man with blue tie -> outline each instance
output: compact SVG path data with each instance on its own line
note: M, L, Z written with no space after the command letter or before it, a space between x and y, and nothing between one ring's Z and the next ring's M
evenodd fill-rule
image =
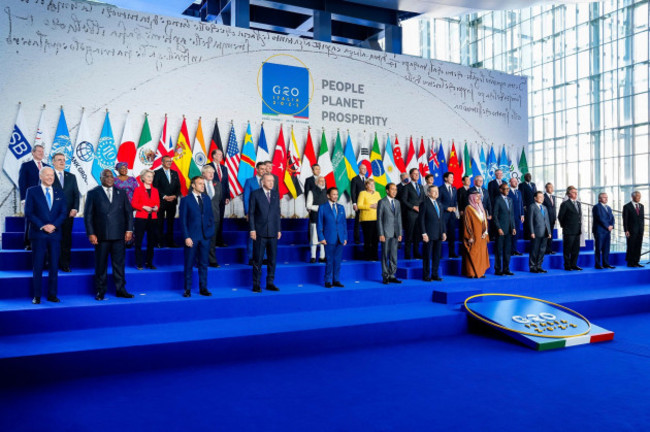
M428 282L431 281L443 281L439 274L439 264L441 256L442 242L446 240L446 234L444 230L444 215L437 201L439 190L437 186L428 186L427 191L427 197L423 203L419 218L420 229L422 233L423 246L424 250L423 257L423 280Z
M525 219L524 228L524 238L528 239L531 238L528 229L530 225L526 220L528 217L528 207L535 204L535 195L537 191L536 186L534 182L532 182L532 176L529 172L524 175L524 182L519 184L519 192L521 193L523 202Z
M518 188L519 180L513 176L510 180L510 191L508 195L513 204L515 228L518 233L522 233L521 226L524 221L524 212L522 196ZM518 235L513 235L511 238L511 255L520 256L523 254L518 251L517 245Z
M40 304L42 285L42 274L47 255L49 255L48 284L49 286L47 300L51 302L60 302L57 297L58 281L58 271L61 237L61 227L67 215L67 204L62 190L53 188L54 178L54 170L49 167L43 167L39 173L41 184L27 189L25 199L25 212L26 220L30 224L29 237L32 246L33 276L32 284L33 292L32 304Z
M345 211L344 207L337 203L338 199L338 189L334 187L330 187L327 192L328 201L320 206L318 212L317 232L319 242L325 246L326 265L325 274L325 288L338 287L345 287L340 281L340 273L343 248L347 243L347 227Z
M261 161L256 164L257 175L247 179L245 183L243 193L244 209L246 218L248 219L249 209L250 203L249 203L252 192L260 188L262 176L266 173L266 165L265 161ZM253 265L253 241L249 235L247 242L247 249L246 249L248 261L248 265Z
M552 237L552 233L549 220L549 213L547 208L543 205L544 195L540 190L534 194L534 203L528 206L528 218L526 222L529 226L530 237L531 241L529 257L529 268L531 273L546 273L547 271L542 268L542 265L545 254L545 249L546 241L550 241Z
M449 258L459 258L455 251L455 243L456 237L455 233L458 209L457 208L457 191L453 186L454 178L454 174L450 172L446 172L443 176L444 182L440 189L440 197L438 200L443 213L443 223L445 227L449 252Z
M612 210L608 205L608 195L605 193L600 193L598 197L599 203L592 207L592 211L593 219L592 232L594 236L595 258L595 269L601 269L605 268L612 269L616 267L609 265L609 260L611 237L611 232L614 228L615 220Z
M377 229L380 242L382 246L381 256L382 270L382 280L383 284L394 283L402 283L395 276L397 268L397 257L398 245L402 238L402 230L403 226L400 203L396 202L397 190L397 185L393 183L389 183L386 187L386 196L379 201L377 209Z
M215 226L211 200L205 193L205 181L201 176L196 176L191 179L191 189L187 196L181 199L179 212L181 229L184 241L184 292L183 297L191 297L191 291L193 267L196 259L198 263L199 285L201 295L206 296L212 295L208 288L208 267L210 243L215 232Z
M266 289L270 291L280 291L274 283L276 264L277 243L281 236L280 194L274 189L275 179L273 175L267 172L262 177L262 187L252 192L249 205L249 221L250 237L254 240L253 251L253 292L261 293L261 278L264 253L267 253L267 282Z
M504 182L499 186L500 196L495 197L493 204L493 217L494 227L496 231L495 248L495 275L501 276L505 275L512 276L513 274L510 270L509 266L511 255L511 237L516 235L514 212L514 205L512 201L509 197L509 188L508 184Z
M405 236L405 251L404 249L405 259L411 259L411 252L413 252L413 257L417 259L421 259L421 255L419 249L420 236L417 226L417 220L419 212L419 208L425 196L424 188L419 183L420 174L417 168L412 168L409 172L410 182L404 185L401 192L400 200L404 207L402 208L404 220Z
M56 153L52 158L52 162L55 173L54 187L63 191L67 205L67 215L61 228L61 250L59 266L62 272L70 272L70 262L73 221L78 212L80 201L80 194L75 175L65 171L65 165L66 159L64 153Z
M21 204L25 205L26 195L27 189L39 184L39 173L43 167L46 167L50 166L43 161L44 155L44 146L36 144L32 150L32 159L22 164L19 170L19 191ZM27 219L25 225L24 244L26 250L31 250L31 247L29 239L29 231L30 225Z

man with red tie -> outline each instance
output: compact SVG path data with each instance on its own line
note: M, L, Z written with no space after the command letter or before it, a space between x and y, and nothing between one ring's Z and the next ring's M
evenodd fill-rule
M219 207L219 220L222 221L217 228L217 237L216 246L221 247L227 246L223 239L223 223L225 211L225 207L230 201L231 193L230 195L229 174L227 166L222 163L223 159L223 152L219 149L212 150L211 157L213 161L207 165L212 166L215 171L215 177L221 184L221 199Z

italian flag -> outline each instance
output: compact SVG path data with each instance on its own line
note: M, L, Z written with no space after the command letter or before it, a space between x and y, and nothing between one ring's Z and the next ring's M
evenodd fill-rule
M321 169L321 176L326 178L326 188L336 187L335 175L334 174L332 162L329 153L329 151L324 130L323 130L320 147L319 155L318 159L318 163Z

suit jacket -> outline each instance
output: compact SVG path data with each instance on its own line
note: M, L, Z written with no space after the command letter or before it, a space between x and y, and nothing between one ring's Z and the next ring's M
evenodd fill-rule
M543 205L542 206L544 209L544 216L542 213L538 205L534 204L529 207L528 215L528 219L529 229L531 233L535 235L536 238L541 238L549 235L552 233L549 218L549 212L547 208Z
M310 191L315 188L316 188L315 180L315 176L312 175L312 176L306 179L305 182L304 187L304 191L305 197L308 195L309 191Z
M179 176L177 172L170 169L170 174L171 182L168 180L163 168L155 170L153 184L153 186L158 190L161 203L164 196L175 196L177 197L173 204L176 204L181 196L181 186Z
M514 210L514 217L517 226L521 218L524 214L523 202L522 195L518 189L511 189L508 195L512 201Z
M179 215L182 235L184 239L191 238L194 243L203 240L211 239L215 233L215 227L211 202L209 197L202 193L201 198L203 204L203 212L201 209L194 194L191 191L188 195L182 198L179 209Z
M245 215L247 215L249 211L249 206L250 196L252 192L260 188L260 180L256 175L246 180L244 187L243 195ZM307 196L307 193L304 195Z
M531 182L530 185L525 182L521 182L518 187L519 191L522 193L524 208L534 203L534 195L537 190L535 183Z
M568 199L561 204L559 212L558 219L565 235L580 235L581 233L582 211L578 212L570 199Z
M211 207L212 209L215 226L219 223L221 219L220 206L222 199L222 188L220 182L215 176L212 181L212 185L214 190L214 195L211 200L206 190L205 194L211 202Z
M553 199L549 198L547 194L545 192L544 195L544 199L543 203L548 210L549 210L549 218L551 226L552 227L554 227L557 217L557 208L556 204L557 200L557 197L553 196Z
M500 185L501 184L497 184L497 180L493 178L488 184L488 192L491 203L493 204L496 198L498 198L501 194L499 189ZM500 183L504 183L503 179Z
M347 226L345 210L341 204L336 203L336 216L329 201L320 206L318 211L317 232L319 242L324 240L330 245L335 245L338 240L342 244L347 241Z
M501 195L494 198L493 207L493 223L497 230L502 229L505 234L511 233L516 226L514 220L514 202L507 196L508 204L505 201Z
M34 186L38 185L40 181L39 172L37 164L32 160L22 163L19 172L19 189L20 197L21 201L25 200L27 189ZM51 166L43 162L42 161L42 166L44 167Z
M222 177L220 181L222 188L222 204L225 204L225 200L231 198L230 192L229 179L229 172L227 167L224 163L221 166L222 173ZM215 169L215 180L219 180L218 174L217 174L215 162L210 162L208 165Z
M385 197L379 201L377 209L377 224L378 236L384 236L387 238L396 238L400 236L403 228L400 202L396 198L394 199L395 211L392 210L388 197Z
M143 206L160 207L160 197L158 192L155 187L151 186L151 196L150 198L144 185L140 185L135 189L131 203L132 208L136 211L135 217L138 218L148 219L149 213L143 209ZM151 219L157 219L157 211L151 213Z
M638 235L643 235L644 229L644 206L639 202L639 215L637 215L633 202L630 202L623 207L623 221L624 231L627 232L634 233Z
M30 226L29 235L29 239L48 238L52 238L61 239L61 234L60 228L68 214L66 200L62 190L52 187L52 206L51 210L48 206L46 197L40 185L27 188L25 203L25 216L29 222ZM53 233L49 234L40 229L47 224L52 224L57 228Z
M615 219L612 211L609 206L606 207L599 203L594 205L592 209L593 220L592 225L592 234L604 235L609 234L608 226L615 226Z
M80 198L80 194L77 183L76 178L74 174L68 172L64 172L64 184L62 189L58 176L57 172L55 170L55 180L52 186L62 191L66 199L67 207L67 213L74 209L79 211Z
M407 215L410 214L417 216L417 213L413 209L414 206L420 206L423 200L426 195L422 186L422 185L416 183L417 188L421 191L419 196L412 182L402 188L402 195L400 200L404 205L406 209Z
M360 192L365 190L365 182L361 179L360 175L355 175L357 176L353 177L350 183L351 197L351 202L355 205L357 202L358 196Z
M421 233L428 236L430 241L441 240L444 232L445 232L443 220L444 215L442 206L439 203L440 217L439 217L431 200L428 196L424 201L420 212L418 221L419 221Z
M260 188L251 193L249 211L249 225L250 231L256 231L257 237L276 237L281 230L280 200L278 192L273 190L270 195L270 203L267 199L264 188Z
M125 191L113 187L112 198L112 202L109 201L103 186L99 185L88 192L84 209L84 220L86 232L88 236L93 235L97 236L98 241L113 240L118 240L123 239L127 231L133 232L133 211L127 195Z
M460 211L464 211L467 206L468 204L469 206L469 191L471 187L467 189L466 190L464 186L461 186L461 187L457 189L457 198L458 210Z
M476 186L472 186L468 191L468 194L476 191L482 194L482 203L484 208L488 215L492 215L493 212L492 203L488 193L484 190L486 189L480 188L483 190L479 191L479 190Z
M452 191L451 195L447 189L447 184L443 182L443 185L439 187L439 196L438 201L441 207L442 214L446 217L449 217L455 213L446 212L448 207L457 207L457 194L456 190L452 187Z

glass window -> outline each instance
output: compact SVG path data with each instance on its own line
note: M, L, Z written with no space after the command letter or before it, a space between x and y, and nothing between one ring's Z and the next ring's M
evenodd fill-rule
M641 123L645 123L650 121L650 118L648 110L649 99L648 98L648 93L641 93L634 96L634 122L638 124Z
M577 58L578 64L578 78L583 78L589 76L590 72L590 51L584 51L579 53Z
M578 130L578 126L577 109L568 109L566 112L566 128L567 134L577 134Z
M591 105L586 105L578 108L578 114L579 132L587 132L591 131Z
M647 30L649 26L649 19L648 15L649 13L648 6L648 2L644 2L635 6L634 11L634 32L645 30Z
M649 51L648 40L648 32L637 33L634 37L633 43L634 45L634 56L633 61L636 63L640 62L644 62L648 60Z
M577 50L577 42L576 29L569 29L571 30L567 30L565 40L566 50L567 54L571 54Z
M648 154L650 151L650 144L648 132L648 126L646 125L644 126L637 126L635 129L635 138L634 151L637 156L645 156L648 162L650 162L650 157Z
M577 27L577 48L579 51L584 50L589 48L589 28L587 24L583 24Z
M577 14L576 13L576 8L575 4L566 4L562 6L560 6L564 9L565 13L565 18L566 28L569 29L573 27L575 27L576 23Z
M591 3L578 3L580 4L576 4L577 18L577 24L586 23L589 19L589 8L591 7Z

